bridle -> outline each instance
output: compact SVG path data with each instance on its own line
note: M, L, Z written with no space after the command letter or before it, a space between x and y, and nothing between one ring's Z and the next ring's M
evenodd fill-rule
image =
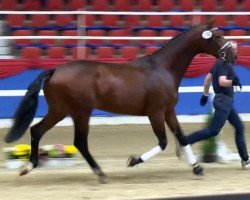
M226 51L227 49L232 47L233 46L229 43L231 42L226 42L219 50L219 54L220 60L221 58L224 62L226 59L227 54Z

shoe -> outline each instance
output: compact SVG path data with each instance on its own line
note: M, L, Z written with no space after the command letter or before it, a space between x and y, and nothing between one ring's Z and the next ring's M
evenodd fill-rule
M250 159L246 160L248 161L241 161L242 167L242 169L250 169Z

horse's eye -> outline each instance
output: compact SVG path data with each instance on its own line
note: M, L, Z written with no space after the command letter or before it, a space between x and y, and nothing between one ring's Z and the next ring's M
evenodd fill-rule
M221 38L221 35L216 35L216 38L219 39Z

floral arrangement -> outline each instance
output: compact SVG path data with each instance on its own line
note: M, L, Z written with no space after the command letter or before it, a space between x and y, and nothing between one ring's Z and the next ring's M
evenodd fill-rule
M218 159L217 154L217 137L212 137L204 141L203 142L201 147L202 157L202 161L206 163L217 162ZM207 127L211 124L213 117L213 116L212 112L210 112L207 118L206 122L205 127Z
M55 144L53 145L46 145L42 146L39 150L39 157L40 159L51 158L72 158L76 156L77 150L73 145L67 145L59 144ZM31 153L31 146L26 144L19 144L12 147L4 148L4 152L6 157L6 159L14 159L25 160L29 159L29 157Z

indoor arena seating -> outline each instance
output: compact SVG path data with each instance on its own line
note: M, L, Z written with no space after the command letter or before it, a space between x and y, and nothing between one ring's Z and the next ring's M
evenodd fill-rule
M56 39L39 39L36 44L36 46L37 46L43 49L46 49L57 45ZM42 30L38 32L38 35L43 36L56 36L57 34L55 30Z
M160 32L160 36L163 37L173 37L179 34L180 32L176 30L164 30Z
M131 35L130 31L125 29L121 29L123 30L113 30L109 31L109 34L108 35L112 37L112 36L117 37L119 37ZM126 45L130 45L130 41L128 40L109 40L109 45L111 45L113 47L117 48L122 47Z
M244 30L239 30L233 29L235 30L230 30L227 32L227 36L236 36L234 35L240 36L244 36L248 33ZM238 44L239 45L244 44L244 40L240 39L234 39L234 42L235 40Z
M154 46L147 46L149 47L145 47L143 50L143 54L146 55L151 54L160 49L160 47Z
M85 1L79 0L69 0L67 6L68 4L68 10L81 10L85 9L86 3L85 5Z
M32 44L32 40L30 39L17 39L13 41L13 47L17 49L21 49L25 47L31 46ZM31 36L32 34L33 33L29 30L17 30L13 32L13 36Z
M64 0L41 1L39 0L25 0L21 1L17 0L1 0L0 9L3 10L38 10L36 11L43 10L54 11L69 10L73 10L84 9L86 4L85 5L85 0L68 0L66 6Z
M235 26L236 26L235 28L241 29L245 29L245 27L249 27L250 25L249 16L247 15L236 15L234 16L233 17L233 21Z
M193 16L189 15L130 15L80 15L62 14L48 15L44 14L34 15L17 15L9 14L5 16L6 27L12 36L73 36L81 35L94 36L153 36L172 37L188 29L191 25L204 22L207 16L197 15ZM250 0L232 0L228 1L214 0L122 0L62 0L44 1L47 4L42 4L43 1L24 0L0 0L0 10L30 10L55 11L64 10L115 11L181 11L250 11ZM93 40L79 41L75 39L67 39L63 40L53 39L44 39L38 40L22 39L13 41L13 48L18 49L21 53L22 48L33 47L40 48L41 51L45 50L45 54L48 53L50 48L55 47L63 48L68 55L75 57L74 53L79 45L87 50L86 58L91 57L103 57L103 53L99 53L99 48L113 49L108 51L119 52L121 57L124 56L124 52L131 48L131 51L138 51L135 55L140 55L146 53L152 53L153 50L160 47L168 41L150 40L142 40L138 41L132 40ZM250 29L250 20L248 15L215 15L215 25L222 31L224 36L245 36L249 35ZM236 39L240 45L248 46L249 40ZM134 50L136 45L140 45ZM130 58L132 55L127 54Z
M48 58L53 59L64 59L66 56L65 57L66 53L66 48L58 46L56 47L52 47L47 49L47 52Z
M94 39L92 40L87 40L86 42L86 46L92 48L99 48L97 47L101 46L105 45L105 41L98 39ZM87 36L105 36L106 32L105 30L88 30L86 33Z
M76 48L71 48L71 54L74 60L75 59L83 59L90 58L90 57L92 53L92 49L87 47L74 47Z
M153 30L141 30L137 32L137 36L140 37L155 37L157 36L157 32ZM142 47L150 45L154 45L155 43L155 41L151 39L147 39L149 40L139 40L138 44Z
M226 20L227 16L223 15L216 15L215 17L214 15L215 25L215 26L219 27L223 27L227 26L227 21Z
M7 29L11 30L9 31L22 30L26 30L29 28L25 27L25 15L23 14L17 15L9 14L5 16L5 20Z
M5 0L1 1L1 8L0 6L1 10L17 10L18 8L18 1L16 0Z
M78 43L78 40L74 39L63 39L65 40L61 40L59 43L66 48L69 48L76 47ZM64 36L76 36L78 35L78 31L76 30L66 30L62 32L61 35Z
M60 15L55 15L54 24L54 29L61 31L66 30L76 30L77 28L77 26L75 22L74 21L74 16L69 14L62 14Z
M216 1L212 0L201 0L201 10L206 11L211 11L211 12L216 10Z
M37 15L31 15L31 21L29 26L28 27L29 29L38 30L49 30L54 28L50 26L49 17L49 15L43 14L39 14Z
M122 0L114 0L114 10L119 11L130 11L131 9L131 4L126 1Z
M131 60L135 59L137 56L138 54L139 56L139 47L135 46L124 46L124 47L120 49L121 56L124 58L127 58Z
M1 0L0 5L0 10L46 10L50 11L73 10L79 10L108 11L116 10L119 11L191 11L195 10L208 11L250 11L250 4L249 0L54 0L49 1L29 0Z
M37 47L27 47L25 48L24 48L21 50L21 54L23 58L28 59L36 59L40 58L42 54L41 53L41 49Z
M41 6L39 1L29 0L25 0L23 3L23 9L26 10L41 10L42 6Z
M101 11L108 10L109 4L109 0L92 0L92 9L90 10Z
M100 28L98 29L107 30L105 31L114 30L118 30L123 28L121 26L120 28L118 21L119 23L119 16L117 15L101 15L100 18L100 22L101 20Z
M240 46L239 45L238 51L238 55L243 56L250 56L250 46L248 45L249 46L246 45L242 46L244 45Z
M49 1L45 2L47 3L47 9L53 11L59 11L64 10L64 1L62 0L52 0L54 1Z
M96 49L96 54L98 59L108 58L112 58L116 57L114 55L115 53L114 48L105 46L103 46Z
M147 15L149 16L145 16L143 20L141 18L143 17L137 17L136 21L134 22L132 30L136 31L141 30L145 30L145 29L149 30L153 30L160 31L165 29L166 27L165 25L164 27L164 22L166 22L166 20L164 20L164 17L160 15ZM132 19L132 17L136 18L133 16L131 16Z

